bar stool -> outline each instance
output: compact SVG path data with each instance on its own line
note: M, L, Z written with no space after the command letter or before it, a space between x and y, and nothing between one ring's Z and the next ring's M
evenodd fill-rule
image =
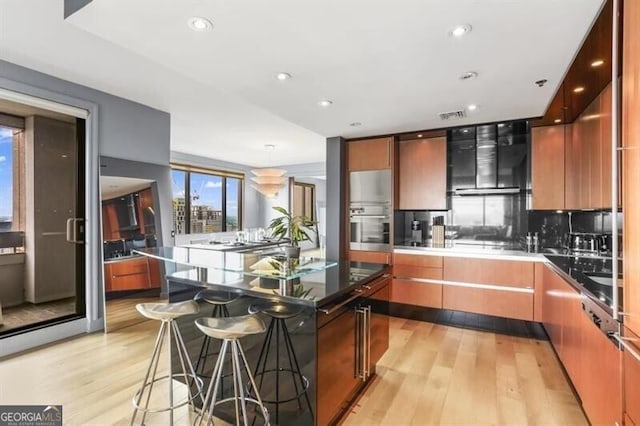
M313 419L313 411L307 391L309 387L309 380L302 374L286 322L286 320L294 317L300 314L302 309L293 305L270 301L263 301L250 306L248 310L250 314L262 313L271 318L253 376L260 379L258 388L261 392L265 375L275 373L275 399L271 400L264 399L264 403L275 404L275 423L279 423L279 405L290 401L297 400L299 409L303 409L300 400L304 395L309 412ZM296 392L292 397L280 397L280 378L281 372L289 372ZM280 332L282 334L288 362L288 368L281 367L280 346ZM275 331L275 368L267 368L268 360L273 338Z
M226 291L205 289L200 291L194 296L193 300L197 302L204 302L214 306L210 317L229 317L230 315L227 306L230 303L238 299L241 295ZM212 338L205 334L203 340L195 367L195 371L198 377L203 378L211 378L211 376L205 374L207 358L217 355L220 352L209 352L211 342ZM221 386L221 397L222 391L223 386Z
M149 319L161 321L161 324L152 353L151 359L144 379L141 386L136 392L132 401L134 409L130 425L134 424L138 411L143 411L141 424L144 425L147 413L170 412L170 420L169 424L173 425L174 410L192 402L198 396L202 397L202 380L197 377L187 352L185 344L175 319L187 315L196 314L199 310L199 305L190 299L189 301L174 303L143 303L135 305L138 312ZM171 363L171 356L172 344L175 344L182 369L182 374L173 374L170 369L169 374L160 377L156 377L163 344L167 340L169 363ZM150 408L149 404L154 384L164 380L168 381L169 406ZM184 384L188 383L189 377L196 382L197 393L192 394L191 387L187 385L187 399L174 403L173 386L173 380L176 376L184 378ZM141 406L141 400L145 398L144 406Z
M254 378L250 371L243 349L238 339L245 336L263 333L266 329L263 321L253 315L243 315L245 316L214 318L198 318L195 322L196 326L206 335L213 338L222 340L222 346L214 368L213 376L204 399L202 412L199 417L199 425L204 419L207 426L212 420L215 406L230 401L235 401L235 410L236 424L239 425L242 418L244 426L248 426L246 402L254 403L260 408L265 425L269 425L269 416L257 389ZM231 351L232 371L234 390L234 396L217 401L216 397L222 376L222 368L228 351ZM255 398L245 395L242 376L242 366L246 372L251 388L255 393ZM205 409L207 413L205 419Z

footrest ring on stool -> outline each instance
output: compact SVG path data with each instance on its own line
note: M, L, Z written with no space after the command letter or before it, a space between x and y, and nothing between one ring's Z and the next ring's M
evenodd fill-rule
M200 425L202 418L208 415L207 411L209 407L207 406L202 408L197 415L194 420L194 425ZM253 398L249 396L245 396L244 400L253 404L255 404L257 409L254 409L254 412L258 413L260 412L259 408L260 404L258 400ZM233 397L229 397L221 400L217 400L213 407L215 407L221 404L231 402L235 400L240 398ZM269 419L270 419L268 411L265 409L261 416L266 420L265 425L269 425Z
M142 411L142 412L157 413L168 411L184 406L192 402L197 397L203 392L198 390L188 398L183 401L178 402L169 407L155 408L144 407L136 402L137 398L143 399L145 389L158 382L164 381L180 377L184 378L186 383L185 386L189 386L187 380L196 380L200 386L198 387L202 390L202 379L198 377L195 377L191 374L175 374L171 375L167 375L156 378L152 381L145 384L137 390L132 400L133 406L138 410Z

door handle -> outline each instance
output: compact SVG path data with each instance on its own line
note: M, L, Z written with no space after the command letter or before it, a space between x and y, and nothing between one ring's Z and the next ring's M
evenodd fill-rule
M84 241L78 239L78 228L82 226L81 233L84 234L84 218L68 218L66 222L66 240L71 243L78 244L84 244Z
M634 339L620 336L620 334L616 332L611 335L636 361L640 362L640 352L637 351L633 345L627 342L635 342L638 340Z

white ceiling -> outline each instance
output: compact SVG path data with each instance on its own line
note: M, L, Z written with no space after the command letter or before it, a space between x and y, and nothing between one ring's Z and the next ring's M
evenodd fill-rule
M454 125L486 122L542 115L602 4L602 0L398 0L231 0L95 0L66 21L62 21L62 0L3 0L0 7L0 56L4 59L171 112L171 149L254 166L324 161L324 137L340 135L352 137L444 127L436 114L478 103L479 109ZM205 16L214 22L213 32L195 33L186 26L189 16ZM449 29L461 23L470 23L474 29L460 40L449 36ZM470 82L457 78L465 71L477 71L480 77ZM276 144L275 160L265 155L264 144ZM276 72L290 72L294 78L285 82L275 80ZM330 108L319 108L316 101L325 98L335 102ZM540 89L533 82L543 78L550 82ZM360 127L349 127L350 122L362 122Z
M108 200L120 196L136 192L149 187L153 180L126 177L100 176L101 198L103 200Z

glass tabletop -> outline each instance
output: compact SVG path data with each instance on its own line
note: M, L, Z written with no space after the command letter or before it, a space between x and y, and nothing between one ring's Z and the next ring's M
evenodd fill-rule
M190 247L157 247L132 250L135 253L167 262L198 268L202 268L239 273L251 276L285 280L289 280L313 273L322 271L337 265L337 261L309 257L289 258L277 252L269 254L261 253L240 253L216 251Z

